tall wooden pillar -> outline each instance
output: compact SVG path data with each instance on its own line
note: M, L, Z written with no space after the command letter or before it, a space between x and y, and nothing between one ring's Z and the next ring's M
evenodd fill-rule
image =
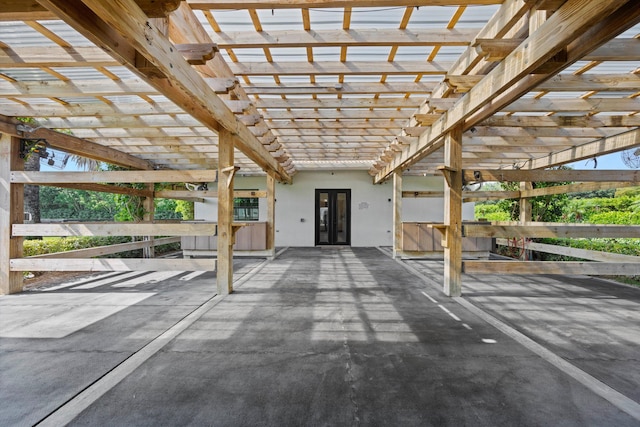
M235 171L234 162L234 156L233 135L228 131L224 129L219 132L218 153L218 215L217 226L218 230L217 243L217 290L219 295L225 295L233 292L233 231L232 227L233 217L233 196L234 188L233 183Z
M144 214L143 220L146 222L150 222L154 220L154 210L155 212L154 197L152 196L150 197L146 197L143 202ZM143 249L143 258L154 258L155 254L155 249L153 245L154 236L146 236L142 239L147 241L151 244ZM155 183L148 183L146 190L153 193L155 189Z
M402 171L395 171L393 175L393 257L396 258L400 256L403 246L402 214Z
M275 178L269 174L267 176L267 213L266 236L266 247L268 252L270 253L269 258L272 259L275 257Z
M24 184L10 184L10 171L15 170L23 170L23 160L19 158L19 139L3 133L0 137L0 294L3 295L20 292L23 288L23 273L19 271L14 272L10 271L10 260L14 258L21 258L23 253L22 243L23 237L12 237L11 232L12 224L23 222L24 216Z
M519 221L523 223L532 221L532 204L530 198L519 198ZM529 182L520 182L520 190L524 191L533 189L533 183ZM520 259L524 260L531 259L531 251L523 249Z
M531 202L529 198L519 198L519 206L520 214L519 216L520 222L530 222L532 219L532 206ZM530 182L520 182L520 190L524 191L533 189L533 184Z
M460 296L462 285L462 131L460 127L451 130L447 135L445 141L445 166L443 170L446 180L444 196L444 207L445 211L444 222L446 229L443 240L444 246L444 293L449 296Z

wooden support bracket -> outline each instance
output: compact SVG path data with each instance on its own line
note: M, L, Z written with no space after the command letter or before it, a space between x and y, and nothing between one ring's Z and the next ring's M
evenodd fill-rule
M186 44L176 44L175 47L184 57L190 65L205 65L207 61L211 60L219 50L215 43L190 43Z
M445 224L428 224L427 227L430 228L438 230L441 234L441 245L444 249L449 247L449 226Z
M240 168L239 166L229 166L224 168L220 171L224 174L227 175L226 182L227 187L229 188L235 174Z
M437 167L437 168L443 175L447 183L448 187L452 187L451 186L452 179L451 174L455 172L459 172L459 171L455 169L445 165L442 165Z
M228 94L230 90L236 87L239 83L236 78L204 78L205 82L209 85L216 94Z
M416 121L418 123L422 126L430 126L442 117L441 116L440 114L422 114L418 113L420 114L415 114L413 117Z

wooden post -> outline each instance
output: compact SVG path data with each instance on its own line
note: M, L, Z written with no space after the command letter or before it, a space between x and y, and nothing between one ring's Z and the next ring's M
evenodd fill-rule
M275 256L275 178L271 174L267 174L267 214L266 237L266 249L270 254L268 259L273 259Z
M225 295L233 292L233 233L232 229L233 215L233 204L234 153L233 137L228 130L223 129L219 132L218 139L218 216L217 224L218 228L217 232L218 236L217 243L217 289L219 295Z
M519 219L521 223L528 222L532 221L532 206L531 202L529 198L519 198L519 210L520 212ZM530 182L520 182L520 191L528 191L533 189L533 184Z
M449 296L460 296L462 285L462 161L462 127L456 127L449 132L445 139L445 167L448 175L447 184L445 188L444 207L445 211L444 220L446 226L446 233L443 240L446 244L444 250L444 293Z
M402 171L395 171L393 175L393 249L393 257L398 258L403 249L402 211Z
M24 162L19 157L19 139L3 133L0 137L0 294L4 295L23 291L23 273L19 271L10 271L10 259L21 258L23 251L22 247L23 237L12 237L11 229L13 223L22 223L24 218L23 184L10 184L10 172L14 170L22 170Z
M524 223L532 221L532 204L530 198L519 198L519 219L520 223ZM533 184L530 182L520 182L520 191L528 191L533 189ZM520 256L521 260L531 259L531 255L529 251L523 249L522 253Z
M154 212L155 208L154 203L154 199L153 195L144 198L143 204L144 212L143 220L146 222L151 222L154 218ZM155 258L155 248L153 245L154 236L146 236L142 239L149 242L149 246L143 248L143 258ZM145 189L153 194L155 187L155 183L148 183Z

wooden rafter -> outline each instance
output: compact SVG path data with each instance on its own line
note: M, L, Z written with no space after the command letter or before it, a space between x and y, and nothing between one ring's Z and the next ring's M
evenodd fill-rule
M63 3L58 0L42 0L41 4L46 5L48 9L53 10L67 22L88 37L110 50L110 53L123 63L135 69L136 65L135 51L144 57L157 69L144 76L152 86L182 107L190 112L195 117L214 130L218 130L221 126L234 132L237 136L236 141L237 147L260 166L275 173L280 180L289 181L290 177L248 130L245 125L238 121L233 114L172 45L161 32L147 21L147 17L132 0L125 0L123 5L108 4L86 0L84 4L76 1ZM159 74L164 78L156 78ZM151 38L154 43L148 43ZM210 115L215 111L216 116Z

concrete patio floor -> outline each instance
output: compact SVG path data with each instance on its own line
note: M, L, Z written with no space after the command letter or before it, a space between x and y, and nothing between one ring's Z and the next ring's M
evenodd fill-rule
M443 263L432 261L393 261L385 250L374 248L289 248L272 261L242 258L235 260L236 292L224 298L215 296L215 274L198 272L103 274L79 281L0 298L0 425L43 425L158 426L163 425L264 426L396 426L400 425L441 426L640 426L640 321L638 317L640 290L584 277L464 276L464 297L450 300L439 291Z

